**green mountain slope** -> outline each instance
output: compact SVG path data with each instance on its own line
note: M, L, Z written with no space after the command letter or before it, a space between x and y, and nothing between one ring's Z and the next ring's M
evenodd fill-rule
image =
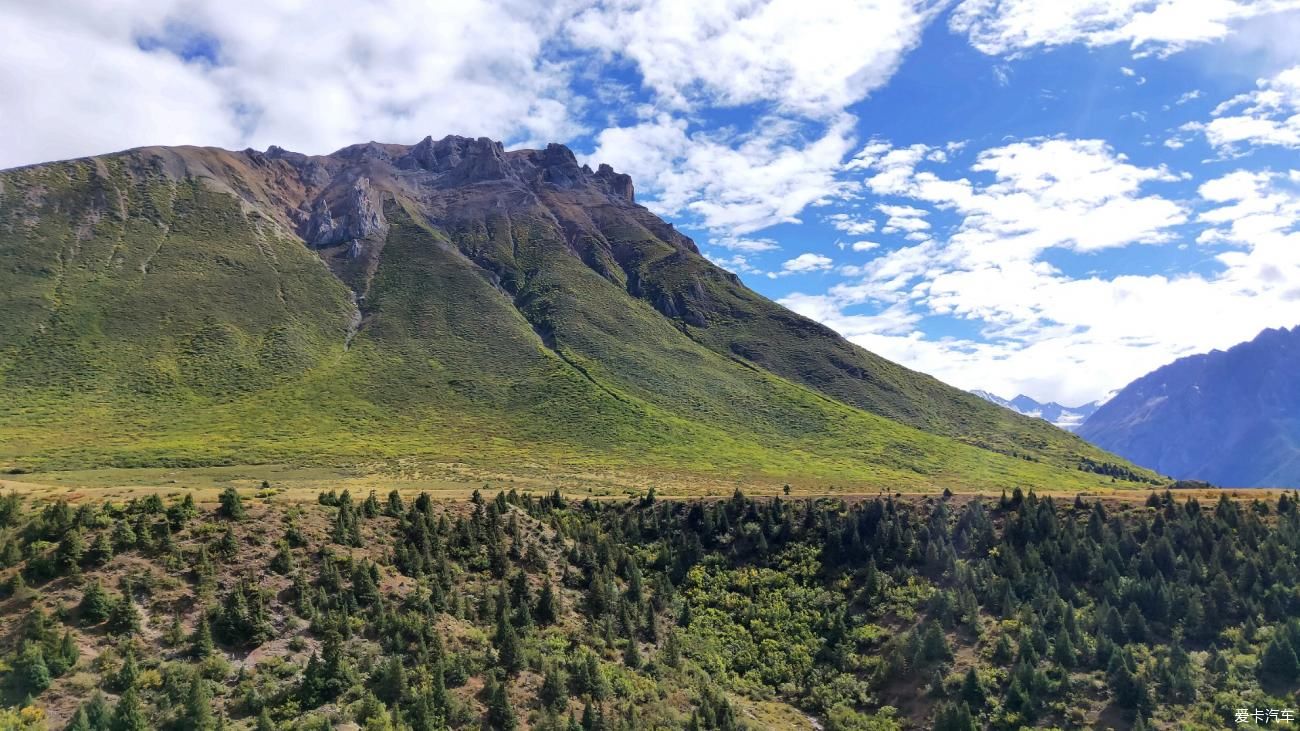
M877 357L761 297L699 255L694 244L632 201L631 181L605 167L591 172L562 147L507 152L491 141L450 138L409 146L362 144L325 157L189 148L151 148L0 173L0 463L27 468L266 462L354 462L409 456L452 461L501 461L852 481L858 484L1002 486L1029 482L1074 487L1110 481L1078 465L1121 461L1037 420L1024 418Z

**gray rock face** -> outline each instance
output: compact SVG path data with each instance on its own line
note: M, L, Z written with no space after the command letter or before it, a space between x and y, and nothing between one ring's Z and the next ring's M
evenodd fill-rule
M484 137L473 139L449 136L435 142L428 136L394 163L401 170L422 170L446 175L448 184L461 184L503 179L510 177L506 162L503 144Z
M607 164L601 163L595 175L596 179L600 180L611 194L621 198L630 203L634 202L634 189L631 175L617 173Z
M482 182L509 181L528 186L545 183L568 191L589 185L627 203L634 203L633 184L630 176L617 173L608 165L602 164L594 174L589 167L579 164L573 152L564 145L552 143L542 150L526 150L507 153L501 143L485 138L472 139L463 137L449 136L437 141L428 137L410 148L392 163L397 169L414 173L427 172L435 175L434 184L441 188Z
M383 216L381 196L372 188L368 179L362 176L356 180L351 189L332 209L325 195L318 198L314 204L307 222L304 238L311 247L320 248L341 244L350 240L362 239L385 230L387 223Z

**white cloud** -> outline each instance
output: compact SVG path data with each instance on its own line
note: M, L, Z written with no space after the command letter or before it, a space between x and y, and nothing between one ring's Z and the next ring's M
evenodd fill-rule
M819 136L805 140L802 125L792 120L773 118L755 121L756 133L733 136L688 132L688 123L665 113L652 120L632 126L604 129L596 138L596 149L588 157L629 173L649 194L643 202L656 211L668 215L695 215L710 230L738 237L775 224L798 222L803 209L846 190L846 183L836 178L842 161L851 148L854 119L846 114L836 119Z
M862 252L874 250L880 247L879 243L868 241L859 241L851 243L850 248L856 252Z
M836 229L851 235L865 235L875 232L877 224L874 220L861 218L842 212L826 216L826 220Z
M1267 79L1258 79L1255 90L1238 95L1218 105L1212 112L1213 119L1206 123L1193 123L1186 125L1185 129L1204 132L1209 143L1222 152L1230 153L1239 145L1273 145L1292 148L1300 147L1300 66L1295 66Z
M825 0L812 4L799 0L720 0L709 2L690 0L615 0L582 12L568 28L573 43L634 62L645 82L669 106L686 109L700 105L731 106L775 101L784 112L830 120L888 80L907 51L915 45L932 11L929 3L917 0Z
M207 144L234 148L275 144L318 154L364 140L415 141L428 134L486 135L518 142L570 139L580 130L571 113L582 105L569 91L566 67L543 59L542 46L563 20L565 4L549 7L499 2L432 4L411 0L376 2L325 0L306 6L292 0L231 0L219 3L172 0L130 0L109 4L52 1L0 4L0 27L6 28L0 54L0 118L5 120L0 167L91 154L148 144ZM217 63L186 62L176 51L185 37L215 51Z
M567 26L566 37L578 47L594 49L612 60L629 60L661 109L655 116L600 131L590 160L608 162L636 178L648 206L665 215L692 215L711 231L738 236L781 223L799 222L803 210L844 192L845 184L836 177L845 156L852 148L857 120L845 110L887 82L939 6L926 0L830 0L810 5L800 0L695 2L691 0L613 1L583 11ZM747 129L712 128L699 124L699 110L753 104L759 109ZM857 236L872 232L863 221L855 227L840 229Z
M987 150L979 154L971 171L992 174L994 182L981 186L966 178L944 179L916 167L924 155L923 145L882 152L868 169L867 188L880 195L904 196L965 215L965 222L951 240L962 256L989 262L1031 256L1051 247L1090 251L1136 242L1157 243L1166 239L1165 229L1185 221L1185 213L1178 204L1157 196L1140 195L1139 188L1148 182L1177 180L1165 167L1139 168L1098 140L1036 139ZM920 210L913 207L881 206L882 210L900 213Z
M1138 167L1101 141L1040 138L982 151L970 169L990 179L945 178L897 161L918 158L909 147L901 157L878 147L868 165L857 165L872 192L911 199L914 208L931 207L956 215L961 222L951 235L888 251L859 267L840 270L858 279L833 285L823 294L793 293L782 302L837 329L864 347L958 385L1075 403L1091 400L1176 357L1245 340L1263 328L1300 322L1300 173L1239 172L1202 184L1198 201L1174 202L1147 189L1180 178L1163 167ZM1129 274L1068 276L1042 258L1051 249L1093 250L1176 241L1176 228L1190 222L1204 228L1199 243L1219 265L1213 274ZM938 337L907 326L924 318L947 318L960 324L961 337ZM879 166L891 172L880 178Z
M886 233L906 233L910 236L917 235L931 227L930 223L925 218L928 211L910 206L881 204L876 209L887 215L887 220L881 232ZM922 236L923 239L929 236Z
M1181 95L1175 102L1176 105L1183 105L1202 97L1204 95L1202 91L1198 90L1192 90Z
M717 257L705 251L705 255L711 261L719 266L739 274L750 274L761 275L765 273L762 269L751 264L746 256L742 254L738 254L728 257Z
M833 260L823 255L810 252L806 252L782 263L782 272L788 274L817 272L830 270L833 266Z
M1125 43L1138 55L1154 54L1167 55L1194 45L1220 40L1228 36L1235 25L1253 18L1300 7L1296 0L1075 0L1068 2L1053 0L963 0L949 17L952 31L967 35L975 48L989 55L1018 55L1034 49L1078 43L1094 47Z
M730 250L748 253L756 253L775 250L781 248L777 242L769 238L749 238L730 236L722 236L710 239L709 244Z

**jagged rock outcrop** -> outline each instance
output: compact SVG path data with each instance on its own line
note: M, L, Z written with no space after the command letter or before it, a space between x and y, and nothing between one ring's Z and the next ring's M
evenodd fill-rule
M362 177L356 180L349 191L332 207L325 196L318 198L311 209L304 234L305 241L313 248L323 248L349 242L355 247L357 240L381 233L385 230L386 222L383 215L381 193L370 186L368 178Z

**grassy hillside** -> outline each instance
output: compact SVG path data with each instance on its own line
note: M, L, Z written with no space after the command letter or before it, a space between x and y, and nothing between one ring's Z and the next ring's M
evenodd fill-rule
M1120 461L1042 423L1025 419L873 356L752 293L694 252L694 246L645 211L588 188L523 190L517 179L446 188L371 161L366 169L381 198L384 228L365 240L361 259L321 253L364 294L359 311L350 291L298 237L295 210L278 201L299 187L288 163L213 151L139 152L11 171L0 176L0 398L0 464L22 469L292 462L335 464L411 457L440 462L526 462L545 467L647 469L718 475L841 480L860 487L1003 487L1032 484L1068 489L1110 484L1111 479L1078 466Z

